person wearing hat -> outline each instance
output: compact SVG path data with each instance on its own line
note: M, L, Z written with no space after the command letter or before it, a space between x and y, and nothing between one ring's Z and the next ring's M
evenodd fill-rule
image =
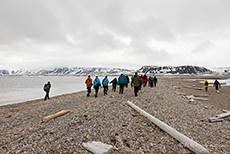
M92 83L92 78L89 76L91 75L89 75L85 82L85 83L87 87L88 92L87 97L89 97L91 92L91 88L93 84Z

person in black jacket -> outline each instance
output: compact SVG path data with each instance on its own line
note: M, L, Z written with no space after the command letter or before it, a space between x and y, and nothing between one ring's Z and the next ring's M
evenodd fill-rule
M44 100L50 99L49 94L51 87L51 85L49 81L48 82L48 83L44 85L44 87L43 88L46 93Z
M118 78L114 78L110 83L112 83L112 91L116 92L114 91L116 91L117 79Z
M217 92L221 86L219 82L218 80L217 82L217 78L214 83L214 86L216 90Z
M127 74L125 77L127 82L126 85L127 89L128 88L129 80L129 78Z
M155 75L153 81L154 81L154 85L156 88L157 79Z

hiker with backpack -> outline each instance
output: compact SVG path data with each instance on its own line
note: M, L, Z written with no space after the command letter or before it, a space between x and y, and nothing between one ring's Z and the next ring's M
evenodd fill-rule
M221 86L219 82L220 81L216 81L218 80L216 79L213 85L214 85L216 92L218 92L218 91Z
M87 87L88 92L87 97L89 97L91 92L91 88L93 84L92 83L92 78L89 76L91 75L89 75L85 82L85 83Z
M139 94L137 94L140 89L140 85L142 81L142 79L137 75L137 71L132 79L131 84L131 86L134 86L134 93L136 98L138 95Z
M154 77L152 75L150 78L149 76L149 81L150 87L153 87L154 79Z
M127 83L127 81L124 75L122 73L118 79L118 84L120 85L120 89L119 93L122 94L123 94L124 90L124 87Z
M143 84L144 82L143 87L146 87L148 79L147 75L145 73L143 77L142 75Z
M209 83L206 79L204 83L203 82L205 89L206 93L207 92L209 84Z
M116 91L117 80L116 76L110 83L112 83L112 91L116 92L114 91Z
M109 81L106 75L105 77L102 81L102 83L104 90L104 95L107 95L108 87L108 86Z
M101 85L100 79L98 77L97 75L93 83L93 84L95 91L95 99L97 96L99 88Z
M49 94L51 86L50 82L49 81L44 85L43 89L46 93L44 100L47 101L45 100L50 99Z

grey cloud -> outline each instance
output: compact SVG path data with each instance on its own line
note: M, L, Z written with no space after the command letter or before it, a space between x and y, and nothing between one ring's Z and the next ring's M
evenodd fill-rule
M111 33L103 31L91 31L93 32L86 33L85 36L80 38L80 41L79 45L76 46L79 47L83 50L85 50L89 52L89 53L94 52L98 52L103 53L104 51L111 52L115 50L121 49L126 45L119 40L114 37L116 36Z
M230 38L230 18L228 17L230 4L228 0L183 0L166 0L162 1L154 0L145 0L141 1L129 0L96 0L98 1L88 0L79 1L71 0L60 1L54 0L42 0L38 1L24 0L0 0L0 55L10 60L1 60L0 67L10 65L10 67L15 66L34 66L40 63L44 66L69 65L81 65L90 66L95 64L100 65L126 65L128 66L141 65L145 62L157 64L161 63L180 62L185 63L175 55L185 55L190 52L191 56L186 61L190 61L196 63L197 53L202 53L212 51L215 47L222 48L218 51L228 51L228 45L222 46L220 42L227 42L226 40ZM151 41L158 43L155 48L154 45L148 46ZM193 47L197 42L201 42L197 46ZM117 59L111 60L106 60L112 57ZM23 60L18 63L17 58ZM99 59L95 60L96 55Z
M215 44L212 42L208 40L201 42L190 52L193 53L203 53L210 52L211 49L211 51L215 48Z
M40 41L51 41L55 40L63 35L61 30L57 19L53 14L49 12L48 8L40 1L32 1L28 0L18 1L8 1L2 0L0 6L0 18L1 22L0 29L0 41L13 41L28 38Z

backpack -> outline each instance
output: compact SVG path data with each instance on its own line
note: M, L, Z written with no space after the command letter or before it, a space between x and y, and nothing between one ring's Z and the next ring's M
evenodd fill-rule
M206 80L205 85L208 85L208 82Z
M147 76L144 76L144 79L147 79Z
M105 78L102 82L103 86L107 86L108 85L106 81L106 80Z
M48 91L49 89L49 88L48 84L45 84L43 88L44 91Z

